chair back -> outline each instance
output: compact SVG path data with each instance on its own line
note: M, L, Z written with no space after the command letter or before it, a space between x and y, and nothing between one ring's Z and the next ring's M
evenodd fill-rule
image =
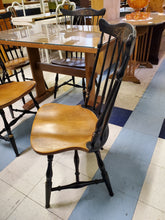
M13 28L13 25L11 21L11 12L7 12L0 14L0 31L11 29Z
M92 140L87 145L90 151L96 151L103 146L108 137L108 124L109 120L119 89L131 54L132 54L134 47L136 35L136 31L134 27L130 24L126 23L121 23L113 25L108 23L104 19L100 19L99 24L100 29L101 33L100 43L98 45L98 49L95 61L92 75L88 84L86 94L85 107L91 109L98 116L98 120L94 134ZM95 87L95 95L91 105L91 92L94 85ZM100 54L102 57L102 48L105 48L105 52L103 57L101 58L102 62L102 66L100 60ZM103 43L103 40L107 39L107 44ZM100 72L98 72L98 64L99 66ZM111 53L108 52L111 51Z
M81 9L72 10L60 9L64 17L65 15L65 23L68 24L68 19L70 24L79 25L98 25L99 21L99 19L103 17L105 15L106 9L104 8L100 10L98 10L90 8L79 8ZM70 18L70 19L67 18L71 17Z
M96 10L91 8L79 8L81 9L71 10L61 9L61 11L63 15L65 18L65 24L78 25L98 25L99 21L99 19L103 17L105 15L106 9L104 8L100 10ZM81 58L83 57L83 53L77 53L79 52L74 53L66 51L66 55L65 53L66 58Z
M2 45L1 44L0 51L0 56L2 60L4 63L8 61L13 60L17 58L24 57L23 51L21 47L16 46ZM0 14L0 31L11 29L15 28L14 27L11 21L11 12L5 12L7 13Z

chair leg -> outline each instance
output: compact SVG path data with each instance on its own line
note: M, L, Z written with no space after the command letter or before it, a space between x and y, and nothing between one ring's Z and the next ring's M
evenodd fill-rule
M9 107L9 110L12 117L13 118L14 118L14 114L13 109L11 104Z
M24 71L21 67L21 73L23 81L27 80L25 78L25 76Z
M50 199L51 195L52 183L52 178L53 174L52 167L53 155L48 155L48 165L46 175L46 181L45 185L46 195L46 202L45 207L48 208L50 207Z
M75 85L75 78L76 77L72 76L73 85Z
M86 94L86 87L85 80L86 79L82 78L82 82L83 92L83 98L85 102Z
M18 74L16 70L14 70L14 74L16 78L16 81L19 82Z
M31 98L32 99L34 104L37 109L39 109L39 105L35 98L34 97L31 91L29 94Z
M55 83L54 92L54 97L55 99L57 94L58 88L58 82L59 76L57 72L55 79Z
M75 150L74 159L75 168L76 182L79 182L79 173L80 175L79 168L79 157L78 152L79 151Z
M104 164L101 158L100 152L98 151L96 152L95 152L97 159L98 165L101 171L102 177L105 183L107 188L110 195L111 196L113 196L114 195L112 189L109 178L107 171L106 172Z
M6 131L7 131L8 137L11 144L16 155L17 156L19 156L18 150L16 145L14 137L11 131L11 129L6 119L4 110L2 109L0 109L0 113L2 117Z

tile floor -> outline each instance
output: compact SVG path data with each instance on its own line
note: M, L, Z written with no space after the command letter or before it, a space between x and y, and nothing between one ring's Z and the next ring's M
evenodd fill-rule
M59 219L64 220L68 219L82 195L85 189L75 190L68 190L54 193L51 199L51 208L47 209L44 208L44 192L45 174L46 160L44 156L40 156L35 153L29 148L24 152L4 169L0 173L0 220L22 220L41 219L46 220ZM133 217L133 220L165 220L165 159L165 139L158 138L154 152L147 173ZM139 68L136 72L136 76L141 80L142 84L136 84L128 82L123 82L119 96L116 102L116 107L123 108L129 110L130 112L134 110L136 106L154 75L160 65L156 65L151 69ZM57 155L54 160L55 167L54 176L57 185L63 183L72 181L73 163L70 159L71 152L61 155ZM96 171L95 161L92 155L87 155L81 152L80 157L86 160L84 164L80 166L81 174L85 179L91 179L94 175ZM110 128L110 133L109 138L105 146L105 149L102 155L104 157L118 136L122 128L120 125L109 124ZM87 171L87 167L89 161L93 164ZM65 172L65 178L61 179L61 173ZM162 53L160 64L164 57L163 51L159 51ZM52 101L52 97L45 101L47 102Z

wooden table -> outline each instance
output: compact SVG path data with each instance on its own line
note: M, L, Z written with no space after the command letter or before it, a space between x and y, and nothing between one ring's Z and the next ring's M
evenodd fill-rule
M27 47L33 78L37 82L36 89L36 98L39 103L48 97L53 93L53 88L46 89L43 76L43 71L58 72L58 67L55 68L53 65L46 63L41 63L40 58L39 48L45 48L45 49L83 52L85 53L85 58L86 68L82 72L86 78L88 84L88 82L92 71L94 59L95 55L97 51L97 44L99 43L100 35L99 26L70 26L50 24L40 25L34 26L30 28L28 27L12 29L7 31L2 31L0 37L0 44L20 46ZM25 104L24 108L28 109L32 107L32 102ZM72 71L72 68L67 67L69 68L65 68L64 72ZM106 38L105 43L106 45Z
M136 83L140 83L140 81L135 75L135 70L139 65L143 65L147 67L148 68L152 68L152 64L149 61L149 56L151 49L151 40L159 41L159 46L160 44L160 37L158 38L152 39L153 33L154 28L158 26L158 25L165 24L165 14L163 13L151 13L149 19L143 20L127 20L123 17L119 18L120 19L111 20L110 23L117 23L126 22L131 24L135 26L137 31L137 37L136 41L135 48L132 58L130 61L125 74L123 80L127 81L131 81ZM154 37L156 37L156 34L154 34Z

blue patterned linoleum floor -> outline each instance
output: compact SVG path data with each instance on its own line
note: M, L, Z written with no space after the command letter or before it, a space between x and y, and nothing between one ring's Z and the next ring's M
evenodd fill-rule
M46 158L35 153L31 150L29 138L32 118L24 120L15 130L16 137L19 148L23 152L20 157L15 158L11 149L1 143L0 156L1 159L0 164L1 169L0 176L0 219L22 219L22 215L25 220L34 218L39 219L64 219L76 220L80 219L91 220L107 220L112 219L116 220L121 219L146 220L165 219L165 192L164 188L165 176L165 122L165 103L164 99L165 89L165 60L161 60L160 66L156 66L152 69L138 69L136 75L140 78L142 83L138 85L128 82L123 83L110 120L110 135L108 140L102 153L106 167L109 173L114 193L114 197L109 197L104 184L100 184L95 186L90 186L85 189L69 190L52 193L51 202L51 208L47 209L44 208L44 189L46 162ZM58 185L64 182L72 181L74 177L72 157L72 153L69 152L55 158L54 163L54 181ZM99 175L93 155L87 155L81 152L79 161L86 160L79 165L82 172L82 178L89 179ZM61 99L57 100L61 103L72 104L78 104L81 100L81 96L79 90L75 89ZM6 156L3 150L4 146L6 150ZM51 97L47 102L53 101ZM27 129L25 133L24 126ZM65 173L65 176L60 174Z

